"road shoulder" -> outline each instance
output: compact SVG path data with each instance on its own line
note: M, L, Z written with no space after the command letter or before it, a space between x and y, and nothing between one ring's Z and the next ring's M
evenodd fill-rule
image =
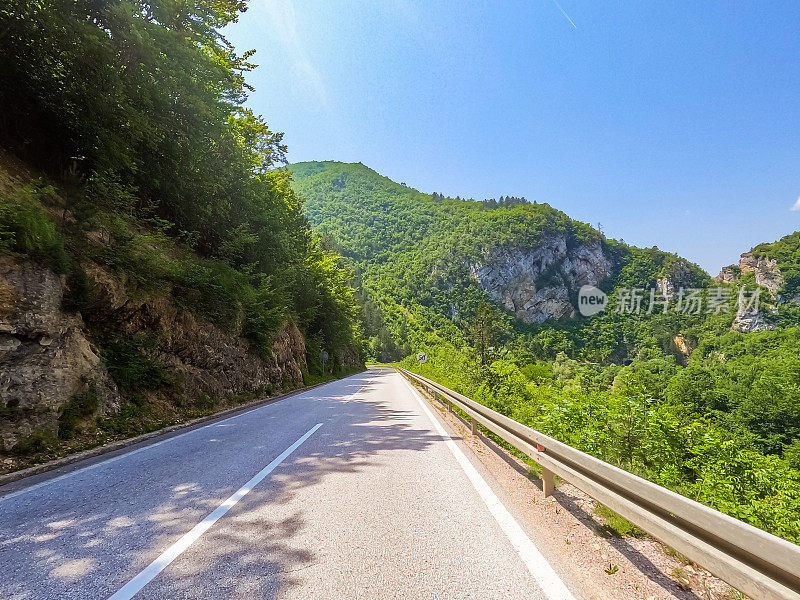
M553 496L544 498L541 480L532 474L529 466L480 433L473 435L469 424L421 389L414 387L433 414L517 520L533 542L575 594L590 600L624 599L661 600L720 600L729 598L730 587L695 565L687 565L677 556L668 555L661 543L649 537L617 536L610 531L603 517L597 514L598 503L570 484L562 481Z

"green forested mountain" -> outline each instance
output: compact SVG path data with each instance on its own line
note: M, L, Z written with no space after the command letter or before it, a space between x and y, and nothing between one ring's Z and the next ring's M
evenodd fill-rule
M794 304L785 300L798 264L796 234L751 251L775 259L786 282L777 292L757 286L758 271L716 281L686 259L653 248L643 249L605 238L601 233L546 204L452 199L443 194L428 195L385 178L360 163L309 162L292 165L294 190L304 198L306 213L315 229L350 262L357 276L371 360L396 360L517 419L584 450L788 539L800 541L800 334ZM558 319L545 310L564 299L577 306L577 287L586 280L587 264L601 274L596 285L610 295L607 311L590 317L562 312ZM631 310L630 290L643 288L640 313ZM424 349L429 361L419 366L411 356ZM521 307L514 293L527 290ZM652 292L657 308L648 313ZM526 281L524 270L536 275Z
M398 359L410 353L428 331L456 344L467 342L469 326L482 302L489 301L495 315L517 340L525 340L543 358L553 359L562 350L569 355L595 361L632 359L643 346L655 346L669 353L680 353L672 341L678 332L699 324L729 328L734 315L728 314L710 324L692 315L650 315L644 328L638 318L620 318L611 311L595 320L551 319L544 325L514 319L482 289L469 265L482 262L495 250L505 248L536 248L548 239L563 238L567 253L576 248L587 248L609 263L606 275L597 285L611 295L618 288L652 288L660 278L685 287L709 287L712 279L695 265L675 255L656 249L639 249L605 237L589 225L576 221L545 203L524 203L505 206L425 194L390 180L361 164L323 162L292 164L294 190L304 197L306 213L312 225L349 259L362 282L374 358ZM538 289L571 277L557 261L538 275ZM575 282L566 281L574 304Z

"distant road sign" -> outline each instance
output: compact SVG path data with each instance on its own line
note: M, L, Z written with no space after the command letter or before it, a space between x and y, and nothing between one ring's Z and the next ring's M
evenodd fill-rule
M425 364L423 363L427 362L428 357L426 353L424 352L419 352L416 357L418 361L421 364Z

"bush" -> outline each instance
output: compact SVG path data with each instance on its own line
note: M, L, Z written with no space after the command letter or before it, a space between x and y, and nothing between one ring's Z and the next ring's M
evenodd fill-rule
M36 202L37 197L42 193L31 186L19 189L12 197L0 200L0 251L24 257L47 261L58 273L66 273L69 268L69 261L60 235L56 232L55 225Z
M248 339L256 351L263 356L268 356L272 348L273 336L280 326L284 318L286 307L275 290L271 286L270 278L264 277L257 289L247 285L244 291L244 309L243 336Z
M59 418L58 433L58 437L62 439L70 439L74 436L77 425L80 420L93 414L98 410L99 401L95 389L91 386L86 390L74 395L69 400L62 408Z
M143 390L155 390L172 384L173 382L164 366L157 360L148 355L145 351L152 351L155 344L153 339L145 337L126 338L106 336L100 342L101 355L112 378L123 393L130 394L136 399Z
M130 218L118 215L109 219L106 224L109 229L111 242L95 254L96 259L125 275L129 291L140 290L146 292L163 293L168 291L170 279L174 276L177 262L168 256L168 252L173 249L173 244L160 228L154 231L138 230Z
M179 307L219 327L230 330L236 325L241 311L243 290L246 284L243 276L224 261L187 261L182 264L175 277L173 288L173 299Z
M79 266L73 265L67 277L66 288L62 301L62 309L66 312L81 312L87 310L91 305L91 282L85 271Z
M11 452L16 455L25 456L44 453L52 451L57 445L58 441L53 432L45 428L40 428L33 431L29 436L22 438L11 448Z

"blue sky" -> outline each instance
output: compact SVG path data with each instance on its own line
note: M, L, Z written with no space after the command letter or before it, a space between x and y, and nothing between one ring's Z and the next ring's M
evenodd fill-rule
M508 194L548 202L578 220L601 225L607 236L680 253L715 274L756 243L774 240L800 228L800 7L794 2L607 2L568 0L490 1L334 0L251 0L250 9L225 33L239 50L254 48L259 67L248 79L256 87L249 104L277 130L285 132L291 161L322 160L360 161L385 175L426 192L480 199Z

